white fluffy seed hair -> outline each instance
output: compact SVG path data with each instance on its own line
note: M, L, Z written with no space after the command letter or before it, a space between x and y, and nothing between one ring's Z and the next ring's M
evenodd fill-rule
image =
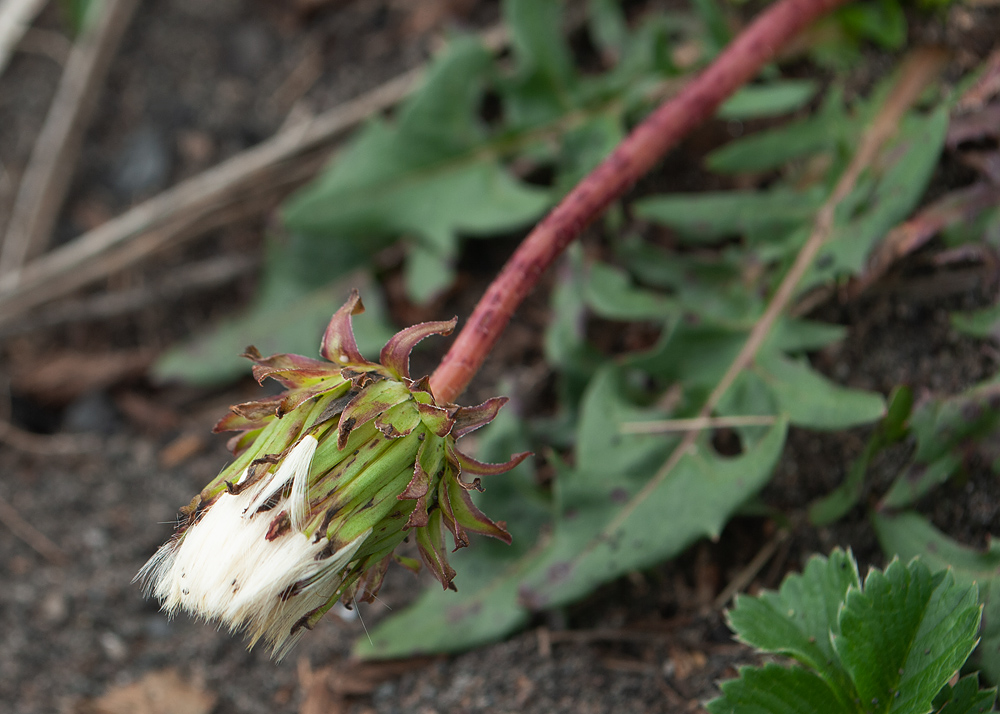
M366 532L328 558L316 561L316 555L330 543L325 537L314 542L300 531L308 507L305 502L309 469L317 440L307 435L291 451L274 474L235 496L224 491L180 537L163 545L144 566L137 577L145 582L146 593L160 599L163 609L171 615L182 610L207 620L218 620L234 631L246 629L252 644L263 638L274 646L276 656L283 657L303 631L292 635L291 630L303 616L326 603L340 584L341 572L370 533ZM270 542L266 538L272 520L284 510L289 512L294 528ZM274 508L258 513L259 506L277 494L280 498ZM287 594L296 583L306 583L296 594ZM290 480L293 484L288 498L280 497Z

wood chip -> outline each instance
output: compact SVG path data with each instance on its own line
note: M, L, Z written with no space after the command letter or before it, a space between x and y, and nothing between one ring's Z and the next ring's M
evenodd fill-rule
M169 668L148 673L135 683L113 688L97 699L85 703L77 709L78 714L208 714L215 705L217 695L204 689L202 684L182 678L176 669Z
M347 709L346 697L371 694L379 684L413 670L425 667L436 658L420 658L367 662L338 662L313 670L307 659L303 658L298 661L298 676L303 694L299 714L339 714Z

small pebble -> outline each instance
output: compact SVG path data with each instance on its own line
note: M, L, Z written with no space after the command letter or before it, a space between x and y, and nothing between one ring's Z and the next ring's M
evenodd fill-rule
M102 648L110 659L114 661L119 661L124 660L128 653L128 649L126 644L122 638L113 632L105 632L100 635L99 640Z
M39 611L39 615L44 623L51 626L60 624L66 620L68 613L68 604L65 596L62 592L56 591L51 591L44 596L40 604Z
M62 429L67 432L74 433L91 433L110 434L116 431L120 426L120 421L117 410L108 395L103 392L92 392L79 398L68 406L63 414Z
M168 180L171 166L170 151L161 131L149 124L140 127L126 137L114 162L113 175L113 184L117 191L130 199L154 193L164 188Z

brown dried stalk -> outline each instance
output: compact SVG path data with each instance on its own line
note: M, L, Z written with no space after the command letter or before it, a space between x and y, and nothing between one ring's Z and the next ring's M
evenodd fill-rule
M646 119L593 171L565 197L529 235L509 260L477 305L465 326L431 378L432 389L438 401L451 402L463 391L481 365L520 304L537 283L541 275L582 230L647 172L693 128L710 117L724 100L747 81L802 29L846 0L780 0L760 15L729 45L709 67L693 80L674 98L664 104Z
M137 0L113 0L102 4L97 18L86 27L70 53L62 79L32 153L31 160L23 177L0 252L0 274L13 273L45 249L73 175L67 167L73 166L79 153L89 118L96 106L100 91L116 50L138 4Z

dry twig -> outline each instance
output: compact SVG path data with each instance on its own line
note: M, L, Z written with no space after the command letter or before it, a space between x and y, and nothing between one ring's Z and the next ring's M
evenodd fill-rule
M55 455L68 456L93 453L99 450L99 443L88 435L70 435L66 434L46 435L29 432L19 428L7 421L0 421L0 442L16 450L26 453L49 456Z
M1000 186L994 186L983 182L949 193L921 211L915 216L890 231L870 257L865 272L849 286L849 297L856 297L867 290L884 275L892 264L921 247L946 227L960 221L971 221L983 211L1000 204Z
M105 0L98 7L99 16L86 27L74 45L45 122L36 142L28 167L22 178L17 197L0 251L0 275L17 272L27 260L41 252L47 243L67 191L87 124L114 53L137 4L137 0Z
M0 498L0 521L16 536L54 565L65 565L68 561L68 557L52 540L42 533L21 516L16 509L5 501Z
M720 610L727 605L734 596L745 589L772 557L777 550L778 546L789 538L789 530L781 530L770 539L765 544L750 562L729 583L715 599L713 605L715 610Z
M125 290L103 293L70 302L58 303L33 312L30 316L7 323L0 327L0 339L72 323L107 319L138 311L156 303L174 300L197 291L203 291L223 285L250 273L260 265L260 257L255 255L230 256L226 255L189 264L168 273L156 283Z
M4 70L18 44L34 19L44 6L46 0L6 0L0 4L0 74Z
M658 434L674 432L701 431L709 429L732 428L744 426L765 426L773 424L777 419L771 415L747 415L745 416L701 417L685 419L672 419L638 422L629 422L622 425L621 432L625 434Z
M405 73L354 100L337 107L309 121L296 124L272 138L164 192L12 273L0 274L0 324L6 324L25 311L91 283L140 260L165 245L175 244L227 223L233 211L258 215L273 205L273 201L312 177L328 158L329 147L365 119L396 104L413 90L425 70L421 66ZM480 36L484 45L495 50L507 43L505 27L495 27Z

